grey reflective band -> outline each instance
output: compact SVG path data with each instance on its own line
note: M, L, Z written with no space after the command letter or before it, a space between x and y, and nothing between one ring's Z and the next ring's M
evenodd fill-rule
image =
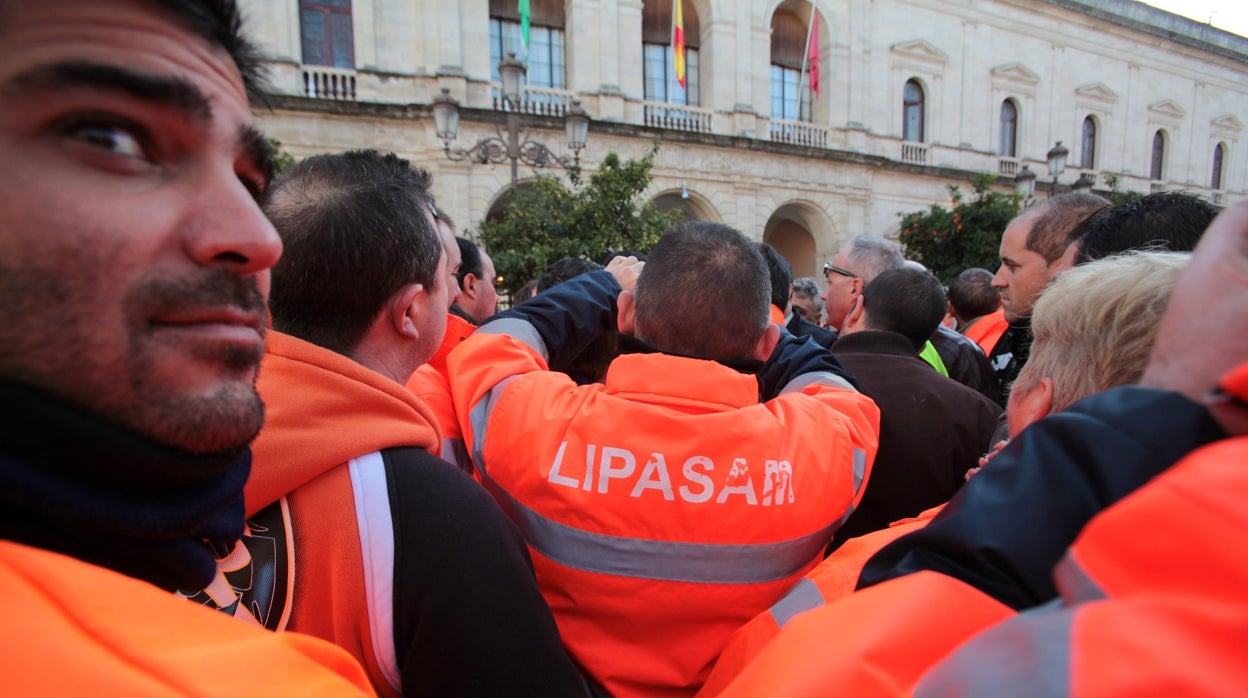
M487 486L521 531L527 542L542 555L564 566L595 573L667 581L712 584L753 584L777 581L795 574L820 555L838 524L834 523L807 535L788 540L761 544L709 544L662 541L594 533L569 526L545 517L518 501L487 475Z
M472 457L474 465L484 479L486 466L483 456L483 448L489 419L494 407L506 386L519 376L511 376L501 381L490 389L473 407L470 411L469 420L473 432ZM496 323L487 323L491 325Z
M800 374L784 386L780 393L781 395L789 393L799 392L808 386L816 384L833 386L857 392L852 385L843 378L830 372L819 371Z
M865 450L855 448L853 451L853 475L854 479L853 486L855 495L860 491L866 476L867 463Z
M473 469L472 461L468 452L467 447L462 438L444 438L442 442L442 459L447 462L466 472L471 473Z
M550 356L542 337L531 323L520 319L507 317L488 322L477 329L473 334L498 334L510 336L530 347L536 352L548 363Z
M803 577L797 584L768 610L779 627L783 628L793 617L800 613L824 605L826 602L816 583L808 578Z
M1059 598L1048 603L1028 610L987 629L963 644L949 657L929 670L915 687L914 697L937 696L982 697L1065 696L1072 694L1070 655L1073 623L1078 607L1063 606ZM1095 672L1097 667L1088 667L1088 671Z
M1089 577L1075 558L1072 550L1068 550L1066 554L1054 569L1054 578L1055 584L1063 599L1070 603L1102 600L1109 597L1098 584Z

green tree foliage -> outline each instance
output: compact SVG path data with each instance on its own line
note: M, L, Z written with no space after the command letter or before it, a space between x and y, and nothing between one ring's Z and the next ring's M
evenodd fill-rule
M999 266L999 248L1001 237L1008 223L1020 213L1021 197L1016 193L1004 193L991 190L995 175L981 173L972 179L974 197L968 203L957 185L947 185L954 205L951 210L934 203L929 210L902 214L900 241L905 249L907 258L919 261L930 269L947 285L966 268L978 267L994 270Z
M274 175L279 174L286 169L294 164L296 160L292 155L283 149L281 141L271 137L268 140L269 146L274 156Z
M624 250L649 251L664 231L681 219L680 209L662 213L651 202L642 200L642 194L650 183L654 157L658 149L657 142L645 157L637 160L622 161L616 153L608 153L598 170L584 183L578 170L569 172L570 189L556 177L540 176L511 191L511 197L501 219L483 221L478 228L479 238L489 251L504 289L510 293L544 273L549 263L564 257L581 257L600 262L613 252Z
M1140 192L1132 190L1123 191L1120 187L1120 176L1113 173L1106 173L1104 177L1111 190L1107 195L1107 197L1113 205L1119 205L1131 202L1144 196L1144 194Z

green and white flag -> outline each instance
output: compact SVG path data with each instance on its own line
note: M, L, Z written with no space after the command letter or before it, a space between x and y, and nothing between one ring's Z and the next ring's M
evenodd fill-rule
M519 0L520 27L522 46L522 53L521 60L527 64L528 55L530 43L530 4L529 0Z

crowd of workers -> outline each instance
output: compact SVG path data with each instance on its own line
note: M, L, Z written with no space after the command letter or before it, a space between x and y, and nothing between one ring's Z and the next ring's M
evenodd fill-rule
M1000 270L966 269L947 288L887 238L855 236L823 267L824 280L796 279L777 251L725 225L697 220L674 226L648 251L554 262L530 298L498 313L493 262L436 207L429 174L396 155L361 150L309 157L278 176L250 109L264 83L231 0L0 0L0 154L13 165L0 178L0 411L0 584L8 626L0 650L9 695L757 696L864 695L1238 695L1248 688L1248 574L1232 543L1248 526L1248 202L1222 210L1186 193L1155 194L1118 206L1090 194L1059 195L1028 208L1002 231Z

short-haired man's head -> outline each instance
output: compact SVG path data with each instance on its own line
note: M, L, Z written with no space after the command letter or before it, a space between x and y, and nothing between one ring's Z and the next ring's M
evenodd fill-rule
M967 322L996 311L1000 303L1000 290L992 285L993 272L982 268L970 268L961 272L949 286L948 301L953 306L959 322Z
M895 332L904 335L912 344L916 353L922 349L944 317L946 308L944 290L938 279L928 271L910 267L902 267L882 272L866 285L862 293L862 300L865 310L865 327L870 330Z
M904 265L905 259L899 244L883 237L871 235L859 235L851 239L844 258L844 267L859 276L866 284L885 271L899 268Z
M1011 390L1022 393L1033 390L1042 377L1049 376L1053 381L1052 412L1060 411L1083 397L1109 388L1136 383L1143 374L1161 319L1180 274L1190 261L1190 253L1168 252L1130 252L1081 265L1059 275L1035 304L1031 326L1034 338L1029 359L1020 372Z
M602 270L603 266L593 261L579 257L564 257L549 264L546 271L537 281L536 293L541 293L558 284L590 271Z
M793 280L793 306L794 312L799 312L807 320L817 324L821 323L823 311L822 288L816 280L810 277L803 277Z
M770 244L763 242L756 243L768 269L769 275L771 304L782 310L786 310L789 303L790 289L792 285L792 269L788 261Z
M819 297L823 289L814 278L808 277L802 277L793 280L793 291L796 296L812 299L816 301L817 305L821 306L821 301Z
M462 288L465 277L470 274L477 278L481 278L483 271L483 258L479 247L474 241L458 236L455 239L462 257L461 265L457 274L458 280Z
M1069 233L1085 219L1097 211L1109 205L1109 201L1099 196L1082 192L1072 192L1048 199L1022 214L1017 218L1033 218L1033 223L1025 242L1025 249L1040 255L1050 267L1061 259L1067 248Z
M283 240L284 254L272 271L271 310L275 329L348 356L357 346L393 294L412 282L433 290L446 281L438 277L438 266L444 251L428 210L431 203L429 174L395 155L368 150L317 156L303 160L281 174L263 207Z
M752 357L769 324L770 287L768 272L757 245L729 226L707 221L690 221L674 227L665 233L651 252L635 288L635 331L638 338L660 351L712 360L734 360Z
M1147 195L1133 201L1101 209L1080 223L1079 249L1074 263L1080 264L1130 250L1192 251L1206 229L1222 209L1191 193L1174 191Z

